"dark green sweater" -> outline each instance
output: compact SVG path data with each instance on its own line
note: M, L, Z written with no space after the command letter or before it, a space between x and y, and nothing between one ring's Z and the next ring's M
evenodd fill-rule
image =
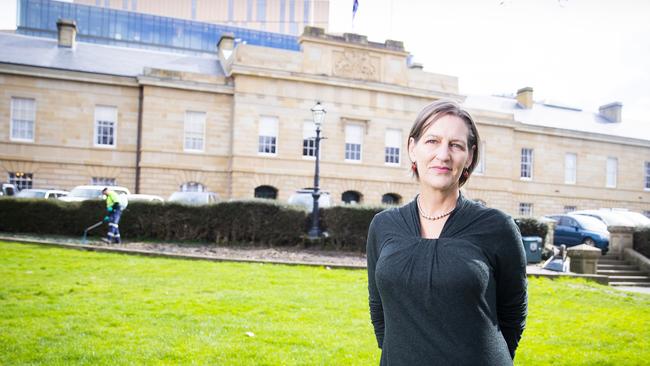
M385 210L374 217L369 229L367 247L369 301L371 317L379 347L382 348L381 365L512 365L516 348L524 328L527 311L526 261L519 229L510 217L498 210L485 207L461 196L444 226L439 239L422 239L416 200L402 207Z

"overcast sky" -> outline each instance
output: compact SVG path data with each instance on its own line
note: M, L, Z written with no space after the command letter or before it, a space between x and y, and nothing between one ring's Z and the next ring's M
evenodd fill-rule
M596 112L599 106L615 101L623 102L623 121L642 122L643 127L650 129L650 0L373 0L360 0L356 18L352 25L352 0L330 0L330 32L352 32L367 35L369 40L383 42L386 38L404 41L406 50L414 55L415 61L423 64L426 71L459 76L460 92L464 94L509 94L524 86L533 87L535 100L550 100Z
M352 32L367 35L369 40L382 42L386 39L401 40L417 62L422 63L426 71L458 76L462 94L509 94L524 86L533 86L535 100L548 100L594 111L601 105L616 101L623 102L623 120L637 123L644 128L650 128L650 0L360 0L356 20L352 23L352 0L330 0L330 32ZM0 30L15 26L15 0L0 0Z

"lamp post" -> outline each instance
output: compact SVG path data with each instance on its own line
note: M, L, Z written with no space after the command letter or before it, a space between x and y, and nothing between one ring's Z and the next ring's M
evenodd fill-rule
M314 185L312 195L313 199L312 222L312 226L307 236L311 239L317 239L321 235L319 223L319 205L318 203L320 195L319 184L319 158L320 140L323 139L320 135L320 127L324 120L326 111L322 106L320 102L317 102L315 106L311 110L314 123L316 127L315 150L315 164Z

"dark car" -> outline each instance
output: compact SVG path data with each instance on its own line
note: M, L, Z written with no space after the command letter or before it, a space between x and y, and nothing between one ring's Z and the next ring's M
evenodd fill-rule
M605 224L599 220L593 217L581 215L564 214L566 215L552 215L546 216L556 221L554 232L554 245L558 245L564 244L569 247L581 244L585 244L597 247L604 253L608 252L609 240L609 233Z

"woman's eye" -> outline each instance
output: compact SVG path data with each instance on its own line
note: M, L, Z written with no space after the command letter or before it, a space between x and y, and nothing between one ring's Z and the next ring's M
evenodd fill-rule
M437 140L433 139L430 139L425 142L427 143L437 143Z

